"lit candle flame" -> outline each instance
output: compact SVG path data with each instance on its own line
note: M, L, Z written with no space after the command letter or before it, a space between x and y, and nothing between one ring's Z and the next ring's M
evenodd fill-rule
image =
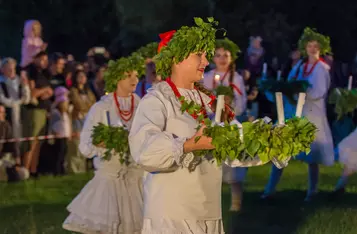
M220 79L220 75L216 74L214 78L217 83Z

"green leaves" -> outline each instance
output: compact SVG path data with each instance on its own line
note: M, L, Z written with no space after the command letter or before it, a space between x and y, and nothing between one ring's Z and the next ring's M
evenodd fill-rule
M191 53L195 53L206 52L209 60L213 56L215 49L216 28L213 28L219 24L211 17L206 20L209 22L205 22L202 18L195 17L194 20L196 26L191 27L185 26L181 27L174 35L166 47L162 48L159 54L154 57L154 61L156 65L156 72L164 78L171 76L171 69L172 65L181 62L188 57Z
M157 53L158 47L158 43L156 42L152 42L138 49L136 52L141 55L144 59L151 58L153 58Z
M229 96L233 101L234 97L234 93L233 90L231 86L227 86L222 85L218 86L215 90L216 96L220 95Z
M135 71L137 71L139 77L144 74L145 68L145 63L144 59L139 53L135 52L128 57L123 57L115 61L113 60L109 61L108 66L104 74L105 86L106 91L109 92L113 92L116 90L118 81L119 81L126 78L128 73Z
M223 38L225 39L220 39L216 40L216 48L223 48L225 50L230 51L232 57L232 61L234 61L238 58L238 54L242 52L241 51L237 44L236 44L232 41L227 38ZM225 34L224 35L225 37Z
M350 90L338 88L336 88L331 93L329 97L329 103L335 105L335 112L337 115L337 119L339 120L350 113L354 114L353 113L354 111L357 107L357 90L355 89Z
M103 123L100 123L92 129L92 145L96 145L104 143L107 150L106 151L103 158L106 160L110 160L113 151L119 155L120 164L124 164L129 165L130 150L129 147L128 138L129 134L127 130L122 127L117 127L104 125Z
M227 123L222 126L211 126L208 121L203 133L204 135L212 138L212 143L216 148L213 150L197 151L193 152L196 156L205 155L211 152L218 164L228 159L232 160L237 159L243 161L248 158L253 158L258 156L263 163L269 162L274 158L282 160L295 156L302 152L309 153L311 144L315 139L315 134L317 130L316 126L304 118L293 118L288 120L284 126L274 126L270 123L265 123L262 119L255 122L247 122L243 123L243 141L240 138L238 125L230 125ZM200 139L197 137L196 142Z

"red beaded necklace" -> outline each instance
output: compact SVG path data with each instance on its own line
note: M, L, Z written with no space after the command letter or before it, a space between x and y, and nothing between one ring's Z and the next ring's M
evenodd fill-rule
M129 111L121 110L120 108L120 104L119 104L116 92L114 92L114 99L117 109L119 115L121 119L127 122L132 118L134 111L134 96L135 95L131 94L131 106Z

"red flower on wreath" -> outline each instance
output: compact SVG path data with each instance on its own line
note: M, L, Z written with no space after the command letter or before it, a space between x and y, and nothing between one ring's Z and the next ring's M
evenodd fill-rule
M176 30L172 30L161 34L159 34L159 36L161 40L158 46L158 54L164 46L165 47L166 47L176 32Z

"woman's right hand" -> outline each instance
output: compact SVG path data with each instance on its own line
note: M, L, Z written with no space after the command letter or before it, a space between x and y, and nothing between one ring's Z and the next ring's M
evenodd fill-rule
M208 150L216 148L212 145L212 138L208 137L203 135L203 132L206 127L207 126L202 126L196 134L191 138L184 143L184 153L188 153L197 150ZM199 136L199 139L196 143L196 138L198 138Z

